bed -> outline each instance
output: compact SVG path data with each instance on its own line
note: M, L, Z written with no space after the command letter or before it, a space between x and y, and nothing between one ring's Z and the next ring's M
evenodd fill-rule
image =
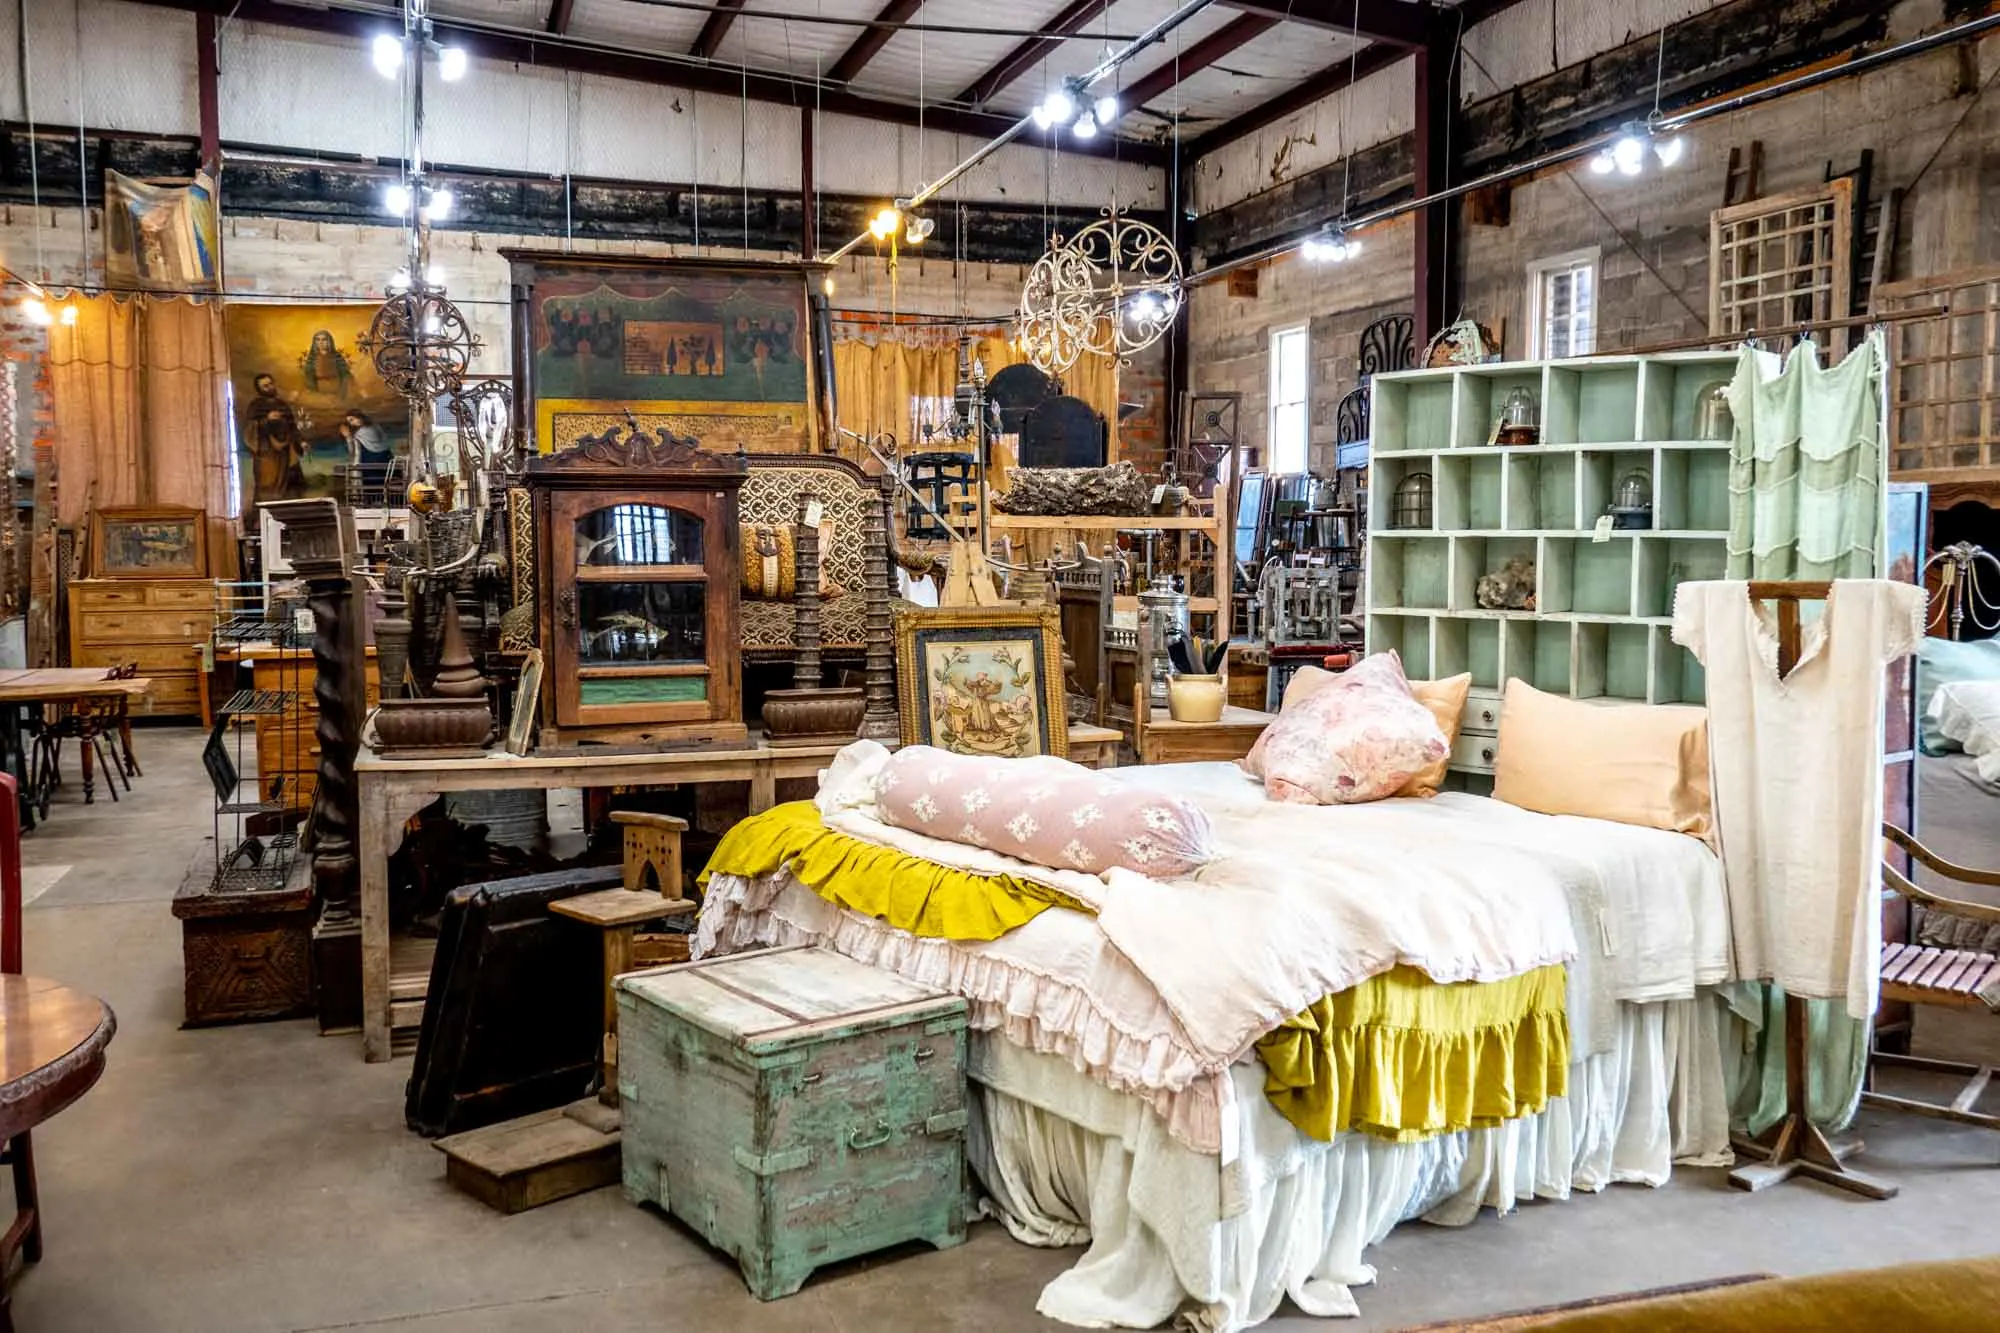
M1678 834L1531 813L1463 793L1346 807L1273 807L1233 765L1192 764L1116 770L1105 779L1196 796L1212 820L1224 857L1189 881L1134 883L1109 873L1086 911L1051 909L988 940L921 937L838 903L801 880L802 860L709 875L696 954L810 941L966 997L971 1011L974 1108L968 1151L991 1211L1018 1240L1043 1245L1090 1244L1081 1261L1045 1288L1038 1310L1073 1325L1151 1327L1176 1316L1198 1330L1232 1330L1266 1320L1286 1295L1309 1314L1354 1315L1353 1287L1373 1280L1362 1251L1403 1220L1467 1223L1480 1211L1627 1181L1659 1185L1677 1162L1726 1163L1729 1115L1719 1031L1727 1016L1707 990L1729 975L1720 863L1702 842ZM1447 982L1523 976L1558 956L1567 1028L1565 1087L1516 1115L1468 1117L1446 1132L1306 1134L1277 1109L1252 1046L1306 997L1374 984L1389 956ZM816 809L829 830L961 866L994 856L872 824L845 755L825 777ZM1089 892L1050 871L1051 889Z

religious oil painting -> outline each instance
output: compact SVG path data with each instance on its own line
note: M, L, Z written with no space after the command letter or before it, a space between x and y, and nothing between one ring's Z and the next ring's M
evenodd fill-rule
M1060 662L1060 631L1054 608L979 608L927 609L903 607L895 615L901 737L905 744L928 744L960 754L1008 757L1067 754L1067 732L1062 704Z
M378 307L373 303L337 304L231 303L225 312L238 478L244 510L270 500L322 497L344 498L350 468L384 483L396 460L407 458L408 410L405 400L382 382L360 344Z
M524 327L516 331L529 350L525 359L538 447L545 452L568 447L613 428L660 430L701 441L709 449L799 453L814 451L817 433L811 336L804 270L798 266L721 264L701 261L591 261L513 252L517 284L529 288Z

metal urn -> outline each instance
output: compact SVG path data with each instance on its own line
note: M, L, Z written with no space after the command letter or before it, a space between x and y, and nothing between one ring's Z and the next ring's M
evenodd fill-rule
M1189 633L1189 602L1186 594L1175 589L1169 576L1159 574L1139 594L1139 649L1150 708L1168 709L1169 705L1169 683L1173 670L1167 645Z

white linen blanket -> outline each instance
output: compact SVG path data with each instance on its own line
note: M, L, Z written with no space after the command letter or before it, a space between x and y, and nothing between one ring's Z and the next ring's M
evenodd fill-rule
M1605 1050L1615 1001L1679 998L1726 973L1720 870L1709 849L1684 836L1590 820L1543 817L1483 798L1453 794L1340 808L1267 802L1260 786L1228 764L1168 765L1109 771L1105 779L1174 791L1200 801L1224 855L1186 880L1162 882L1119 870L1100 878L1028 865L1001 854L891 828L875 817L872 780L888 752L860 741L840 754L823 778L817 805L830 828L967 870L1017 874L1060 889L1097 910L1097 927L1165 1002L1198 1069L1218 1073L1278 1024L1317 1000L1403 963L1443 982L1498 980L1579 957L1579 938L1588 941L1590 960L1617 960L1605 987L1590 987L1577 1055Z

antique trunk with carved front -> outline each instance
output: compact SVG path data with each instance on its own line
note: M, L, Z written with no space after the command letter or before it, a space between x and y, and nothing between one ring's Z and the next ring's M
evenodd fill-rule
M918 1239L944 1249L965 1237L964 1173L966 1004L819 948L792 947L629 974L617 979L625 1190L632 1200L659 1204L738 1260L752 1294L767 1300L789 1295L819 1266Z
M212 862L203 851L175 895L171 908L183 927L185 1025L191 1027L233 1022L293 1017L312 1012L311 930L315 914L314 891L304 862L295 863L295 872L280 889L252 889L216 884Z
M535 525L539 640L545 655L542 728L544 749L590 741L729 748L748 741L742 717L738 495L748 468L742 456L705 452L693 441L614 426L559 453L535 458L526 472Z

